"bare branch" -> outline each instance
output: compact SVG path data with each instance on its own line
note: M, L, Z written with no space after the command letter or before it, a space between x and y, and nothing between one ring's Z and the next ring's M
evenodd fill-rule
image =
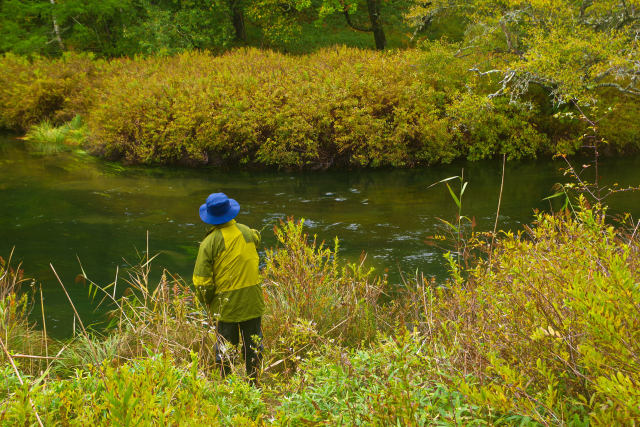
M618 90L623 93L635 96L640 96L640 90L635 88L631 86L623 87L620 85L616 83L601 83L596 86L596 88L607 87L614 88Z

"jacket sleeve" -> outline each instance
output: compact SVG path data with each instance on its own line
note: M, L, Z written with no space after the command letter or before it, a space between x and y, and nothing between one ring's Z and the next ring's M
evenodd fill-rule
M255 246L258 247L260 244L261 240L261 236L260 232L254 229L251 229L251 231Z
M212 248L209 239L205 239L200 245L197 257L193 274L193 281L198 298L205 306L209 305L215 294L215 290L213 266L213 259Z

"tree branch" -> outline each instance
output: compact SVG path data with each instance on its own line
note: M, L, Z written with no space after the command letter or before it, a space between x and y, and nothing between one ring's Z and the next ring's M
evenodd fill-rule
M344 14L344 18L347 20L347 24L352 28L357 31L361 31L364 33L369 33L373 31L373 28L369 27L361 27L351 20L351 15L349 15L349 8L345 6L343 10L342 10Z
M56 5L55 0L50 0L50 2L52 6L52 15L53 31L55 36L55 40L56 40L61 50L64 51L65 47L60 34L60 30L57 22L55 9Z
M370 27L366 27L360 26L354 23L351 19L351 17L349 13L349 6L345 5L343 1L341 1L341 3L343 7L343 11L347 24L352 28L357 31L366 32L371 32L374 30Z
M620 85L616 83L601 83L596 86L596 88L607 87L614 88L618 90L623 93L636 96L640 96L640 89L631 86L623 87Z

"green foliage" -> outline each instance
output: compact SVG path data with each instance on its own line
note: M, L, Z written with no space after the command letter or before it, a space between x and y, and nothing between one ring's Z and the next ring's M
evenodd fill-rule
M217 425L253 425L263 416L264 408L259 392L244 382L214 383L209 381L190 365L176 365L172 358L155 355L148 358L132 361L121 366L106 364L93 368L77 370L71 378L64 380L52 380L43 385L22 388L11 371L0 369L0 384L2 388L3 422L14 425L36 423L27 399L32 399L45 425L57 424L70 425L210 425L213 421Z
M300 373L286 389L287 393L278 409L278 423L285 425L301 425L311 423L322 423L336 425L484 425L481 414L463 396L448 385L438 361L425 352L424 343L419 335L400 331L394 339L380 340L370 348L359 350L345 350L334 347L322 348L300 366Z
M53 126L50 122L46 120L40 124L32 126L28 131L25 137L28 146L31 150L47 154L50 154L69 150L73 148L82 146L86 141L88 130L80 116L76 116L70 122L58 127Z
M36 0L10 0L0 3L0 52L13 52L17 54L45 54L58 52L59 46L49 43L52 27L51 10L47 1Z
M342 265L338 262L338 239L335 240L333 249L325 246L324 242L317 243L315 237L311 240L303 230L303 222L288 221L273 229L280 247L267 250L263 272L265 299L269 308L265 316L265 347L270 350L270 357L283 364L282 369L294 369L302 356L327 340L338 343L355 346L363 342L371 341L384 325L378 323L379 316L390 317L392 310L384 308L379 301L385 284L380 278L372 277L373 270L365 268L363 263Z
M143 16L139 24L134 26L123 35L131 43L133 52L151 55L156 54L166 55L193 49L206 49L219 50L229 46L232 39L232 29L228 18L229 12L226 2L219 0L198 0L186 2L166 1L154 2L146 1L142 2Z
M452 362L462 371L475 373L480 382L461 379L460 389L471 401L483 406L488 410L526 415L540 422L583 425L589 420L598 425L623 424L640 418L638 392L640 361L638 310L640 303L637 285L640 280L638 260L638 242L625 239L612 227L606 224L603 215L583 207L575 219L540 215L534 227L528 229L528 237L509 234L500 240L491 265L480 263L463 286L454 287L436 309L434 330L443 329L439 334L444 345L458 350Z
M94 0L66 0L52 2L48 0L30 0L25 2L9 1L0 4L0 52L12 52L20 54L40 54L55 55L69 51L90 52L106 57L140 54L170 53L199 48L219 49L227 46L231 38L226 2L219 0L204 0L184 2L168 1ZM54 25L54 19L57 26L57 33Z
M67 52L91 52L104 57L132 56L138 54L169 54L195 49L208 49L216 51L228 48L235 44L248 42L252 46L265 46L286 51L309 52L329 44L342 43L361 48L373 47L370 33L353 31L344 19L342 5L332 0L261 0L257 1L229 0L196 0L184 1L166 0L144 1L122 0L34 0L20 1L11 0L0 3L0 51L26 55L35 54L54 56ZM402 15L410 2L406 0L385 0L380 3L383 25L392 33L394 46L408 43ZM235 6L240 12L241 19L253 34L246 40L235 40L232 10ZM346 6L354 16L353 20L368 22L366 2L350 0Z

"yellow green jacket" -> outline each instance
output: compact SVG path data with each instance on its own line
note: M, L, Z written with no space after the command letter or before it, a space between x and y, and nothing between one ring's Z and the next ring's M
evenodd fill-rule
M259 278L259 259L256 247L260 242L260 236L259 232L232 220L224 224L213 226L200 245L193 275L193 280L197 293L202 301L209 309L215 319L225 322L239 322L262 316L264 312L265 305Z

